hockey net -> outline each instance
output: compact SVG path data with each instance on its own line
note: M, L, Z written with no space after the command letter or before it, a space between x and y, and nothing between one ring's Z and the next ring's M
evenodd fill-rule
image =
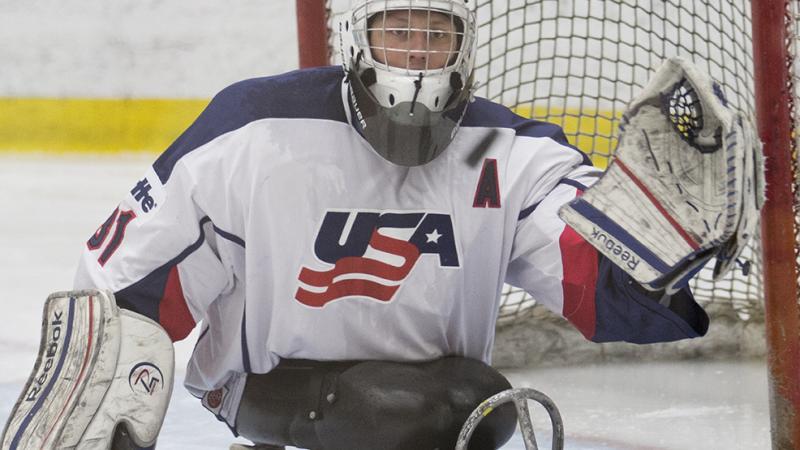
M733 106L754 116L753 65L749 1L710 2L691 0L647 0L612 2L600 0L502 1L480 0L478 4L479 43L476 79L485 81L478 94L509 106L522 115L559 124L573 143L589 155L596 166L605 167L615 147L619 119L627 104L644 86L655 68L667 57L679 55L689 58L722 84ZM764 323L764 310L759 241L742 255L749 262L719 280L712 280L710 263L691 283L697 300L712 314L726 316L741 325ZM506 286L498 324L501 329L532 320L546 320L549 316L531 297L520 291ZM764 351L760 342L751 342L738 349L757 354ZM756 337L758 333L748 333L743 339Z
M644 87L653 72L665 58L678 55L688 58L722 84L732 105L751 116L755 115L754 71L750 1L638 0L615 2L600 0L478 0L476 6L479 25L476 77L480 84L478 95L506 105L522 115L559 124L573 143L589 155L596 166L605 167L615 147L618 122L628 102ZM695 296L712 316L712 328L701 344L668 344L663 352L676 356L764 356L764 299L760 242L759 238L742 255L746 263L719 280L712 280L710 263L691 283ZM505 286L499 319L495 361L502 365L523 365L566 362L562 351L570 348L571 360L583 361L645 354L634 346L581 348L582 338L523 291ZM348 0L327 0L331 63L340 63L333 44L337 41L334 23L348 7ZM660 357L660 350L646 349L647 357Z

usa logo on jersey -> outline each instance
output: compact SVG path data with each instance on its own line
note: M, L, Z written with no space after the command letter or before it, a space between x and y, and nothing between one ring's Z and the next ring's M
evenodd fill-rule
M321 269L303 267L298 277L300 284L295 296L296 300L310 307L322 307L333 301L347 297L362 297L384 302L389 302L413 269L420 257L436 257L440 267L459 268L459 260L451 217L447 214L425 212L327 211L315 240L314 251L316 258L327 266Z

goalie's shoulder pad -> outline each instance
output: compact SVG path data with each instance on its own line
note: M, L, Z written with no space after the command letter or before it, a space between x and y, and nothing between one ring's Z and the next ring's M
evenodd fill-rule
M732 110L719 85L686 60L674 58L664 64L622 117L617 153L604 176L581 197L562 207L560 216L607 257L628 272L635 280L652 289L679 288L727 243L732 255L741 249L731 239L743 244L752 233L762 201L755 200L758 183L747 179L763 179L759 144L749 122Z
M111 293L94 290L55 293L47 298L44 310L40 350L33 372L13 409L0 441L3 449L59 449L63 448L110 449L116 426L123 425L136 446L147 447L155 443L171 395L174 364L172 344L165 331L156 323L134 312L118 309Z

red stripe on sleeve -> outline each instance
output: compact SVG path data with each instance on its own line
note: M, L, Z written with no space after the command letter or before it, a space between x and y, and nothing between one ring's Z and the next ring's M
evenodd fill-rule
M161 325L166 331L173 342L184 339L189 334L196 324L190 312L185 298L183 292L177 266L173 266L170 270L167 280L163 296L159 305L159 320Z
M589 340L594 336L596 328L596 313L595 294L598 271L598 255L596 250L571 228L567 224L559 239L563 271L562 285L564 302L562 314L568 320Z

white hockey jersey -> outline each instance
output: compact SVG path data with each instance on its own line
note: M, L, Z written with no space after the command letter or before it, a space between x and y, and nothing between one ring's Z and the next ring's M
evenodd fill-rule
M446 355L461 355L489 362L501 289L505 282L521 287L552 310L568 318L588 339L650 342L703 335L708 319L686 290L666 306L650 299L557 218L556 209L595 181L600 174L582 153L569 145L558 126L524 119L501 106L479 98L471 104L451 146L433 162L419 167L398 167L378 156L356 129L340 67L330 67L241 82L222 91L188 130L147 171L87 243L76 278L76 288L97 287L113 290L120 305L158 320L174 340L182 339L201 321L203 328L188 368L186 385L195 393L219 388L233 373L268 373L281 359L425 361Z

